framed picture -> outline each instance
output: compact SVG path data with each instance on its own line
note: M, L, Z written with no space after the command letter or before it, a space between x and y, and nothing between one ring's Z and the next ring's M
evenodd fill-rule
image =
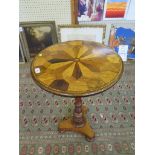
M105 2L105 6L104 11L105 9L104 15L104 19L122 19L126 17L126 15L130 1L131 0L106 0Z
M79 2L77 3L76 3L78 10L78 15L77 13L78 19L79 23L81 21L102 21L103 19L104 12L104 8L105 0L76 0Z
M55 22L53 21L44 21L40 22L26 22L20 23L20 36L22 41L22 45L24 48L26 55L27 59L31 59L29 58L33 57L39 52L49 46L54 44L58 42L57 39L56 29Z
M58 28L58 38L59 42L62 42L74 40L80 40L93 41L101 43L105 43L103 41L104 37L105 39L106 25L98 26L100 25L59 25Z
M26 61L25 55L24 54L23 49L21 45L20 38L19 41L19 63L25 63Z
M119 50L119 46L122 45L126 45L128 46L127 57L129 59L135 59L135 33L134 29L123 27L117 27L113 25L112 25L110 33L109 41L109 45L112 49L113 47L118 54Z

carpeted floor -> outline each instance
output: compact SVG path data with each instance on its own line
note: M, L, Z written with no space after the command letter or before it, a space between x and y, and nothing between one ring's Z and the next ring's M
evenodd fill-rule
M72 98L56 96L45 91L38 87L33 81L30 74L30 64L20 64L19 68L20 76L19 87L20 95L19 99L20 103L19 105L20 113L20 135L19 139L20 143L20 155L41 155L66 154L97 155L133 155L135 151L134 150L134 144L135 108L135 103L134 78L135 74L134 69L134 62L129 62L125 64L124 71L123 75L120 81L114 86L108 90L104 92L97 95L82 98L85 105L89 108L89 112L87 113L87 117L96 134L96 138L94 142L87 142L83 136L77 133L71 132L62 133L58 133L57 126L59 121L68 117L72 115L73 110L74 106L74 99Z

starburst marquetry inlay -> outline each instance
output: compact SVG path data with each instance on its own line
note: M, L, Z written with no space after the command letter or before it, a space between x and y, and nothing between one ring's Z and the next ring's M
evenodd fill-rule
M31 67L32 71L32 75L36 82L45 89L51 92L64 95L73 96L82 96L87 95L101 91L102 91L108 88L118 81L122 73L123 68L123 64L121 58L111 49L101 44L95 42L83 41L68 41L70 42L65 42L51 46L40 52L34 59ZM39 68L40 70L39 74L36 73L34 69Z

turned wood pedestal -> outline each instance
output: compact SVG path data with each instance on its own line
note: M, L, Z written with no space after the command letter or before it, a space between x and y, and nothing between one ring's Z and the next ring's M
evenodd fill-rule
M86 118L87 109L86 106L82 105L82 102L81 97L76 97L75 100L75 108L73 113L73 117L66 120L61 121L58 126L58 130L61 132L67 131L71 131L78 132L84 135L85 135L86 139L89 141L93 141L95 137L95 132L94 132Z

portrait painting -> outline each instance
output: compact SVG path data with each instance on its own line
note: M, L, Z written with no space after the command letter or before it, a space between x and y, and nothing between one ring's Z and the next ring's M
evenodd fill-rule
M129 0L106 0L106 5L105 14L105 18L123 18L125 17L128 6Z
M78 0L78 21L101 21L103 19L104 9L104 4L105 0Z
M23 25L25 24L20 25L23 27L23 32L25 39L28 49L30 57L33 57L41 51L47 47L56 43L57 43L57 39L56 32L55 23L51 24L44 24L46 23L40 24L36 23L32 23Z

